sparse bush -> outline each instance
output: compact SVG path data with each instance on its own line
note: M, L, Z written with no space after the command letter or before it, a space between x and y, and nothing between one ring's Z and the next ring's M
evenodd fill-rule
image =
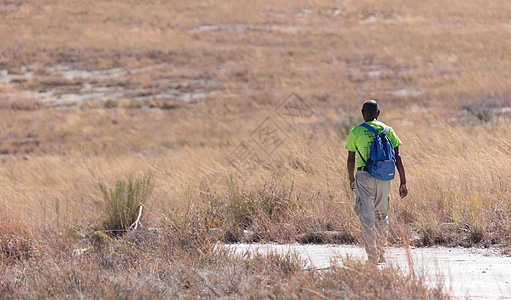
M208 227L205 223L206 216L204 208L197 207L192 204L187 207L185 212L173 209L166 211L163 216L162 223L163 232L167 242L173 248L183 249L190 252L201 251L206 251L211 248L210 241L216 241L223 237L216 234L211 239L208 233Z
M464 104L462 107L464 111L476 118L480 121L486 123L492 120L495 116L494 112L495 104L494 102L490 101L479 100L474 102Z
M264 214L271 218L277 219L282 217L289 213L298 208L298 203L294 201L285 193L276 189L274 185L270 184L265 186L260 190L254 196L258 201L258 203Z
M292 198L291 189L287 190L281 186L281 184L273 179L270 183L265 183L262 188L250 192L240 191L236 183L231 181L228 184L228 192L226 196L227 203L225 209L226 222L224 227L228 236L230 241L251 241L255 240L272 241L278 240L282 242L294 240L294 235L298 233L295 224L297 221L296 217L304 213L304 202L297 197ZM288 222L288 226L284 229L280 225ZM253 234L246 234L246 232L252 232ZM281 234L282 230L287 233Z
M0 210L0 261L5 262L13 262L17 260L30 258L37 254L38 250L34 241L32 235L26 226L18 220L14 220L8 213L4 206Z
M102 183L98 183L104 199L105 211L105 225L106 229L116 231L125 231L135 222L137 217L138 207L145 204L153 189L150 176L146 176L141 179L121 179L117 181L113 187L109 187Z
M220 240L232 242L262 240L267 241L277 240L282 241L294 241L294 235L298 234L297 227L291 224L297 221L296 216L303 214L305 204L299 198L293 199L288 191L277 187L276 183L266 184L261 189L249 193L241 191L236 181L231 178L227 183L226 193L222 196L207 192L199 192L202 202L198 204L191 203L183 207L165 210L162 224L170 241L186 248L202 248L208 243ZM281 235L281 225L284 221L289 223L286 234Z
M234 223L236 227L243 229L251 224L253 214L257 208L257 204L252 197L240 191L238 183L231 177L227 183L227 193L226 197L227 203L227 211L230 217Z

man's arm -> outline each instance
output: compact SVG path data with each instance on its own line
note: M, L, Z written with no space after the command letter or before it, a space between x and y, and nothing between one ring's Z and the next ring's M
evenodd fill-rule
M350 187L353 191L354 190L355 182L355 177L354 173L355 169L355 154L357 154L353 151L348 151L347 165L348 173L350 183Z
M405 171L402 159L399 152L399 147L394 147L396 162L396 166L399 173L400 178L400 182L399 193L401 197L402 198L406 197L408 193L408 189L407 187Z

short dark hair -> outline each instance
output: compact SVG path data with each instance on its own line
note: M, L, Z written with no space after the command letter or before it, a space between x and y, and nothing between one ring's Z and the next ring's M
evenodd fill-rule
M376 100L366 100L363 104L362 108L362 112L373 113L375 113L379 111L379 106Z

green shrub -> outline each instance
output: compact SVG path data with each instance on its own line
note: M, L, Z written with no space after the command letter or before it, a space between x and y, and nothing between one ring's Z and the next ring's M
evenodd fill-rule
M150 176L145 176L141 179L125 179L117 180L116 184L112 187L109 187L102 183L98 183L104 198L105 210L105 226L107 230L122 231L126 231L136 220L138 216L138 207L145 204L153 189Z

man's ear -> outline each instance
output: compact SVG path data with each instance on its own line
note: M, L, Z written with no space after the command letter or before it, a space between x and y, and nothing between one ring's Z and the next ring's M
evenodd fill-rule
M380 112L382 111L378 110L377 115L378 118L380 116Z

